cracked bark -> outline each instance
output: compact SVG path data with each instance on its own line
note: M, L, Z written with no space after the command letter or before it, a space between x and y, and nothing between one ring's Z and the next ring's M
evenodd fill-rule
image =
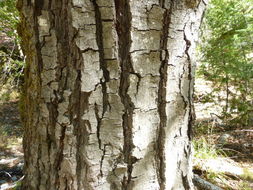
M54 0L34 1L19 0L18 5L23 20L19 27L27 63L26 72L24 100L25 110L23 119L25 128L24 141L25 165L25 177L22 189L34 190L61 190L65 189L74 190L105 190L110 189L139 190L192 189L190 132L192 119L191 114L192 89L194 70L194 50L197 38L198 29L206 2L197 0L145 0L141 1L129 0L70 0L58 1Z
M123 178L122 185L122 189L126 190L131 188L131 178L132 168L135 161L131 154L133 147L132 136L133 114L135 107L128 93L128 89L130 84L129 77L131 72L133 71L130 54L131 39L130 35L131 25L131 15L129 2L127 0L119 1L115 0L116 20L116 28L119 40L118 42L119 48L119 58L121 69L120 84L119 89L119 94L121 98L122 103L124 106L124 113L122 117L123 121L122 125L124 134L124 147L123 151L124 155L124 159L127 164L127 169L128 175Z
M166 93L168 65L167 65L169 57L167 46L168 41L167 38L171 21L171 16L173 8L174 1L171 1L170 7L165 9L165 11L163 17L163 26L161 35L160 46L160 59L161 63L160 70L160 79L158 93L158 110L160 119L160 123L158 128L157 149L157 167L159 168L158 172L160 189L163 190L165 189L165 168L166 166L164 160L164 153L165 155L164 148L165 128L167 124L166 107ZM165 6L164 1L160 1L160 5L163 9Z

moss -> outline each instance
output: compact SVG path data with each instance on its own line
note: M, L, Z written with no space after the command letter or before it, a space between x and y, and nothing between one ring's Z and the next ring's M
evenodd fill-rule
M30 101L27 92L28 87L31 88L31 83L35 82L35 81L34 77L33 80L30 75L30 71L29 71L31 66L34 62L35 54L35 44L33 44L32 40L31 40L34 34L33 32L32 23L29 23L29 19L26 18L22 11L22 1L20 0L17 3L17 9L19 10L20 16L20 21L17 26L17 32L21 39L21 46L22 50L26 57L25 62L25 70L24 74L25 82L21 89L19 105L20 116L22 122L24 126L25 124L25 119L29 113L28 112L28 107Z

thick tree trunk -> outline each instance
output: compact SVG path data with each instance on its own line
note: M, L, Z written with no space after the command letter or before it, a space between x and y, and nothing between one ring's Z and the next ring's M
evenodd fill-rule
M119 190L171 190L192 189L191 156L191 117L193 74L193 53L198 30L205 5L205 1L193 0L59 0L19 0L18 6L22 14L22 22L19 28L27 63L24 101L25 105L24 121L25 127L24 143L25 161L25 177L22 189L37 190Z

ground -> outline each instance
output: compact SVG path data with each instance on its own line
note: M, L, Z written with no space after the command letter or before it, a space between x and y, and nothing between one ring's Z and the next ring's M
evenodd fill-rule
M219 118L221 114L223 102L214 103L204 100L208 94L212 93L212 86L210 82L206 81L200 77L198 77L195 82L195 109L196 119L194 127L194 135L195 133L194 142L195 151L194 166L194 172L209 181L226 190L253 190L253 126L232 126L226 125L224 121Z
M23 162L22 139L22 132L23 134L22 127L20 121L18 109L19 105L17 99L5 99L0 101L0 190L8 189L14 185L16 185L20 179L24 175L22 174Z

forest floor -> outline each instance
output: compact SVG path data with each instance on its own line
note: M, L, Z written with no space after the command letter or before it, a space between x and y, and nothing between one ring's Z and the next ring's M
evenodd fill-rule
M22 140L22 136L23 132L20 120L18 98L12 99L0 99L0 190L9 189L13 189L10 187L16 187L23 175L22 171L23 169L23 157Z
M222 106L224 106L224 102L215 102L202 100L209 96L207 95L212 93L212 84L198 77L195 82L195 95L194 100L196 119L194 127L194 139L193 143L195 151L194 156L194 167L193 172L208 181L226 190L253 190L253 126L244 127L239 125L235 126L231 126L225 123L220 117L222 110Z
M209 103L204 103L200 100L203 95L210 92L212 88L206 88L211 86L205 82L196 80L196 96L197 96L195 104L196 120L194 128L195 135L193 144L195 149L194 167L193 172L202 178L226 190L253 190L253 127L244 128L240 127L232 128L223 124L221 120L217 116L221 110L220 106ZM16 186L22 178L23 161L22 138L23 129L20 122L18 98L0 99L0 190L8 189L12 189L11 187Z

